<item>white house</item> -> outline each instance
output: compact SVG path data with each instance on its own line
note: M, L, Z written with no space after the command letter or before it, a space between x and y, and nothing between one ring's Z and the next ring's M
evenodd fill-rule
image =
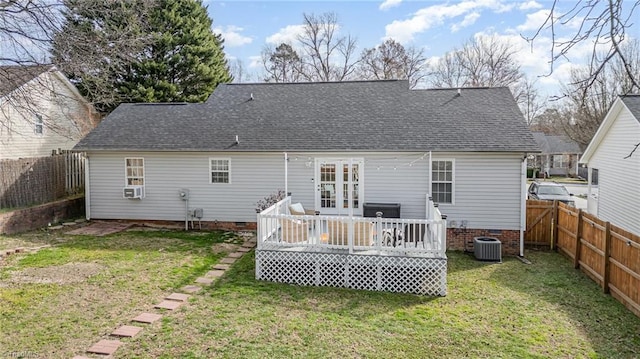
M519 253L525 222L526 153L539 151L509 90L505 88L476 88L425 90L410 90L408 82L395 80L328 83L295 83L225 84L218 87L205 104L122 104L76 146L74 150L87 151L86 209L88 218L172 221L184 221L186 214L197 208L202 209L202 220L211 224L253 227L256 221L255 203L280 188L292 193L292 200L323 214L363 214L364 203L400 204L401 218L426 218L426 197L432 196L442 213L449 217L448 246L460 249L474 236L491 235L500 238L507 253Z
M58 149L69 150L95 126L96 115L92 107L62 73L52 66L0 66L0 159L11 159L48 156Z
M601 218L636 234L640 234L640 177L640 151L639 147L640 139L640 95L625 95L616 99L584 153L580 161L589 167L589 189L588 206L589 212Z

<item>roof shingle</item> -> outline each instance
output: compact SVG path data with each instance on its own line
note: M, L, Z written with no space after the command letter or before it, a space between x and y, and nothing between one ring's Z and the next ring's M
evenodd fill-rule
M391 80L324 83L295 83L221 84L204 104L122 104L76 146L75 150L245 151L461 151L538 152L538 148L508 88L485 88L461 89L410 90L408 82ZM236 135L240 143L235 144Z

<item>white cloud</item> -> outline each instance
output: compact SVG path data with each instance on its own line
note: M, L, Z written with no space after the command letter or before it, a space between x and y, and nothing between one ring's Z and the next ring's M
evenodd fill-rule
M256 55L258 56L249 56L249 68L260 68L263 66L262 61L262 59L260 55Z
M467 27L474 24L479 17L480 19L480 13L476 12L472 12L474 13L467 14L464 18L462 22L455 24L454 23L451 27L451 32L456 32L463 28Z
M411 18L404 20L396 20L385 26L386 33L384 39L392 38L401 43L406 43L412 41L415 35L426 31L435 26L441 25L447 20L476 13L480 14L481 11L486 9L499 13L508 11L513 8L513 4L506 4L501 0L467 0L451 5L435 5L423 8L412 14ZM475 21L479 16L473 15L466 21ZM461 24L465 22L464 19Z
M544 6L539 3L533 0L526 2L519 5L519 10L529 10L542 8Z
M517 26L516 29L520 31L533 31L537 30L542 26L549 16L550 10L544 9L533 13L527 14L525 23Z
M385 0L379 7L380 10L387 10L393 7L395 7L399 5L402 1L403 0Z
M304 29L304 25L287 25L286 27L282 28L276 33L271 35L266 38L266 43L278 45L282 43L286 43L293 44L299 35L303 33Z
M244 36L239 33L244 29L235 25L230 25L225 28L221 27L215 27L212 32L220 34L223 38L225 47L239 47L253 42L253 39L250 37Z

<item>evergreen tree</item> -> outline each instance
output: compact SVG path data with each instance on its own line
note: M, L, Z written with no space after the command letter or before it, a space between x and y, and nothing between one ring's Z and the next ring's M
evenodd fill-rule
M223 50L223 39L211 31L212 22L200 0L122 0L116 1L84 0L66 0L65 24L56 37L53 48L54 59L78 86L85 96L104 112L109 112L121 102L198 102L206 99L219 83L230 82L231 78Z

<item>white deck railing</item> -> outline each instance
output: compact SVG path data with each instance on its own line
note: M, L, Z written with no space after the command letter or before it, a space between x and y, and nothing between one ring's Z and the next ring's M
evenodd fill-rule
M288 209L292 199L288 197L258 214L258 250L277 250L318 252L347 251L351 254L412 256L445 257L446 243L446 222L432 202L427 197L427 219L370 218L320 215L290 215Z

